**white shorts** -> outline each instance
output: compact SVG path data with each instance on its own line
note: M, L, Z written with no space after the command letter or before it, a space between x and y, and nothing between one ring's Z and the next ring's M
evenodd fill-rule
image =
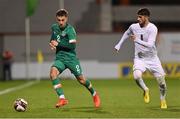
M135 58L134 60L133 71L138 70L142 70L140 71L145 72L147 68L152 74L153 72L154 77L160 77L165 75L165 73L163 69L160 61L158 57L154 57L150 59L148 58Z

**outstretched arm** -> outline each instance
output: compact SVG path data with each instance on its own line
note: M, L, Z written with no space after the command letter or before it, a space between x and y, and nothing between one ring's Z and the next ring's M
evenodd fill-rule
M128 39L130 33L131 33L129 29L123 34L123 35L121 39L119 40L118 44L114 45L116 46L114 47L117 52L119 51L123 42L127 39Z

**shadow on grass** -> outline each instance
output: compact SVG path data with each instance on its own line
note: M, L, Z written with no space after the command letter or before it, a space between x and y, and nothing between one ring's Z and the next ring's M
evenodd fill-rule
M91 113L104 114L110 114L110 112L102 110L104 109L102 108L88 107L73 107L69 108L62 108L62 111L67 112L71 111L80 112Z
M155 107L150 107L151 110L159 110L171 112L180 112L180 106L168 106L168 108L166 109L160 109L160 107L158 106L153 106Z
M176 112L180 112L180 106L168 106L168 107L167 111Z

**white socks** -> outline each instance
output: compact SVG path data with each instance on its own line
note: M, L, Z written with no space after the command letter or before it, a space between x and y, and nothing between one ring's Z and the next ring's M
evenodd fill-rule
M158 83L160 92L160 98L161 100L165 100L167 87L166 86L165 77L163 76L159 77L156 78L156 79Z
M133 73L135 81L136 81L137 85L145 91L145 90L149 90L148 89L144 82L142 78L142 72L139 70L135 70Z

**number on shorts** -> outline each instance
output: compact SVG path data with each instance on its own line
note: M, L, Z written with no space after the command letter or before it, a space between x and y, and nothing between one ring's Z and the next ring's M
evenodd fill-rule
M76 65L77 72L80 72L80 66L78 65Z

